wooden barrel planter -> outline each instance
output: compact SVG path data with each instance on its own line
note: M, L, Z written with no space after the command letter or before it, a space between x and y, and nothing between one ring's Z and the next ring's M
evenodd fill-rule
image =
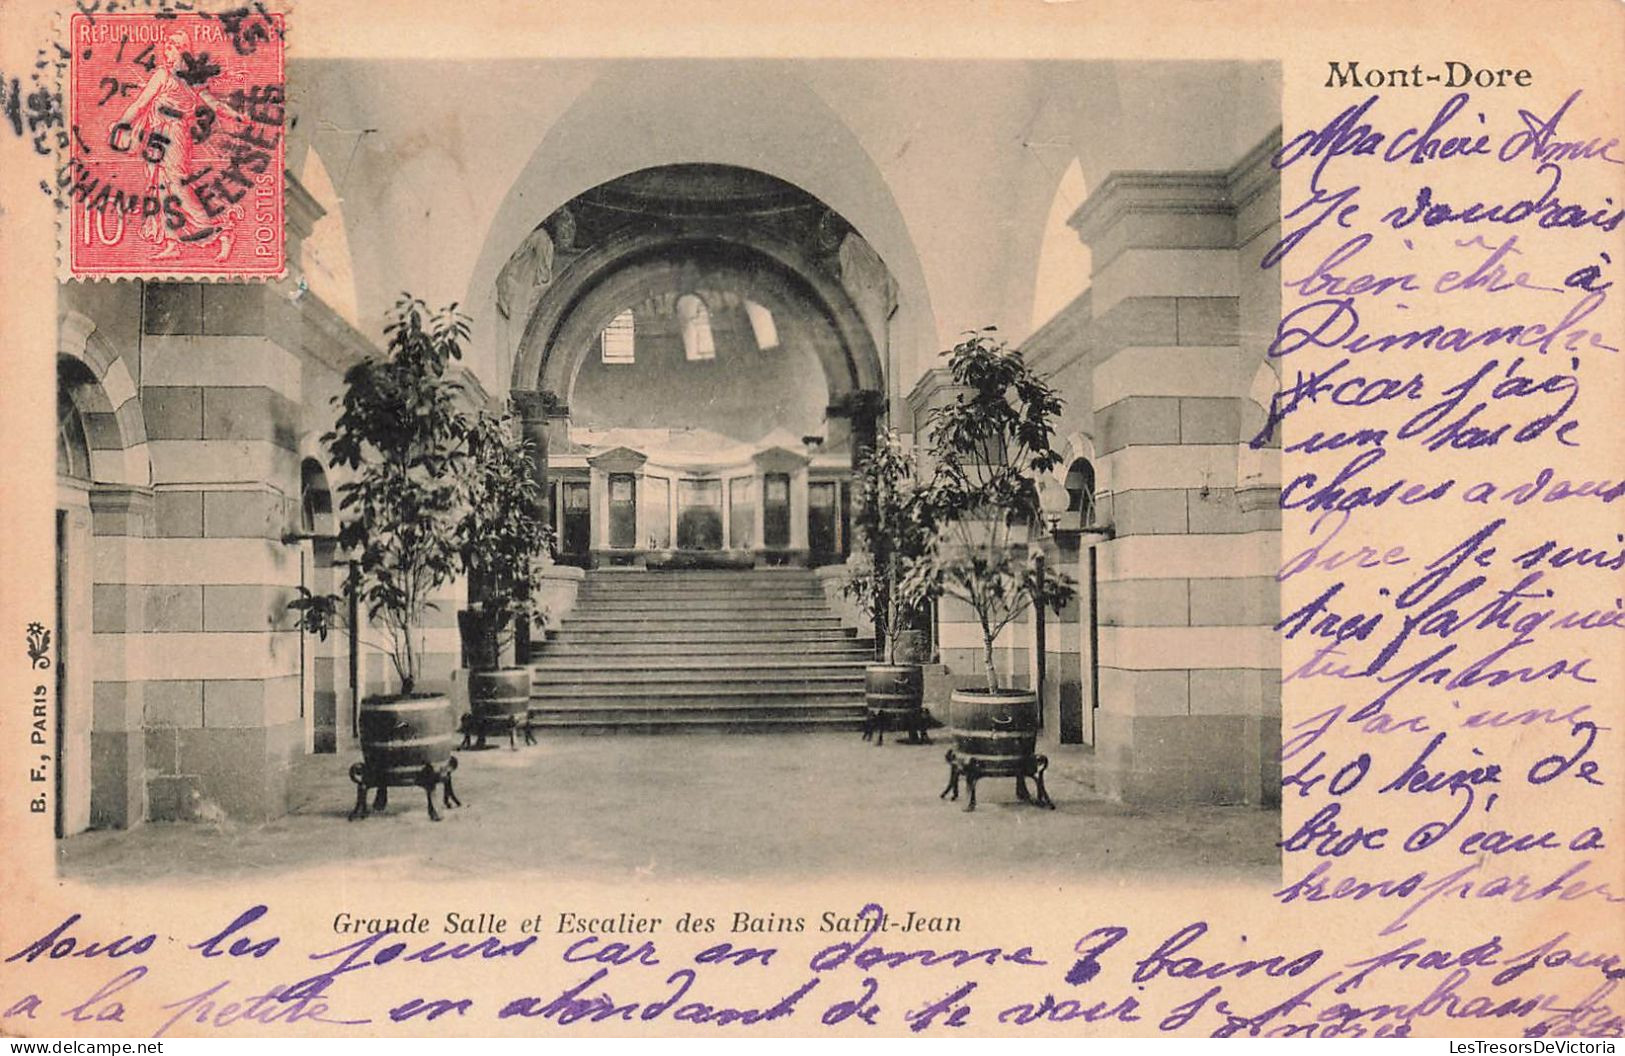
M531 670L527 667L511 667L491 670L478 670L469 672L469 689L472 718L478 738L478 747L484 747L487 730L507 730L511 748L515 743L515 732L521 728L526 730L527 742L534 743L527 724L531 690Z
M1036 753L1039 714L1036 694L1026 691L998 691L955 690L950 697L950 723L954 746L946 755L950 768L949 783L941 795L957 800L961 776L969 785L968 810L975 810L977 782L982 777L1015 776L1018 799L1053 809L1042 778L1048 759ZM1038 787L1036 801L1029 795L1025 781L1031 776Z
M865 670L865 717L863 740L874 738L877 745L882 744L886 729L907 731L910 744L926 740L923 704L923 670L918 664L869 664Z
M363 761L351 768L350 777L358 786L357 802L350 819L367 816L366 791L369 787L377 790L372 810L386 809L388 787L417 786L425 789L431 819L440 820L433 803L433 788L443 784L445 806L459 804L450 778L457 765L453 752L458 728L449 699L444 694L417 694L409 696L364 698L360 707L359 722Z

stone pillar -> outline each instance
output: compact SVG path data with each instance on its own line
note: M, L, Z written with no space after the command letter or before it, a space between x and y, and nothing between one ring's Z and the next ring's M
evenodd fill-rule
M140 671L143 678L150 818L229 817L259 821L285 813L291 760L303 751L305 716L301 717L300 636L287 609L300 578L299 546L284 539L298 524L301 474L297 440L303 426L303 362L298 351L267 335L267 302L278 295L271 287L204 284L149 284L142 351L141 389L154 476L154 529L142 583L132 583L129 613L141 612Z
M134 552L152 532L153 498L151 488L103 484L92 487L87 500L94 537L88 524L75 539L77 510L69 516L68 591L78 594L92 579L90 556L84 544L89 543L97 553L94 563L105 577L94 585L90 606L73 606L89 610L89 626L71 627L63 655L70 684L68 703L91 697L94 711L89 728L90 796L88 822L95 828L129 828L143 823L147 812L148 737L144 722L145 689L138 669L132 673L131 640L139 642L145 627L141 587L128 585L141 578L139 556ZM90 664L75 665L71 652L76 638ZM84 638L87 630L94 634L94 644Z
M828 416L846 418L848 423L853 468L856 469L864 456L873 446L886 410L887 402L885 394L874 390L856 390L833 401L826 412Z
M546 523L554 523L548 473L549 431L549 420L558 413L558 402L554 394L545 390L515 390L510 390L509 396L520 417L522 435L529 441L533 466L533 477L540 491L541 513Z
M533 477L538 487L538 514L546 525L554 525L558 523L553 503L548 472L548 455L550 448L550 419L561 413L563 409L555 394L545 390L512 389L508 395L519 415L522 436L529 442ZM515 627L515 661L520 664L529 663L531 655L531 628L529 619L521 619Z
M1247 371L1240 333L1242 248L1252 235L1238 220L1238 175L1224 172L1115 173L1098 186L1071 220L1093 254L1091 408L1100 482L1111 492L1106 510L1116 536L1099 547L1100 691L1096 744L1103 790L1130 803L1260 803L1271 719L1265 686L1278 680L1278 651L1271 628L1279 605L1272 581L1277 559L1258 541L1275 511L1243 508L1237 498L1237 454Z

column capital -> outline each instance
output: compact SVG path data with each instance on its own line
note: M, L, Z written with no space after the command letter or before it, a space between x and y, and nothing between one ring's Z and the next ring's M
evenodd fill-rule
M542 421L551 418L568 417L568 409L563 400L550 390L536 390L510 389L509 398L522 419L527 422Z
M863 416L877 417L883 414L887 403L886 394L877 390L861 389L845 393L831 400L826 412L829 416L855 418Z

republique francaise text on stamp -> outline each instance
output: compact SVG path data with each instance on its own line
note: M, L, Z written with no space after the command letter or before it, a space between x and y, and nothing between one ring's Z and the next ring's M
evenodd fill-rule
M283 190L285 98L283 16L257 5L221 13L76 14L70 19L68 228L63 232L65 269L73 278L278 277L285 271Z

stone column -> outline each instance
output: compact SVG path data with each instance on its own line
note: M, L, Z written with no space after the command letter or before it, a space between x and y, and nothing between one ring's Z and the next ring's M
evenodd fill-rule
M551 391L512 389L508 395L519 415L522 435L529 442L533 477L538 487L538 514L546 525L558 524L552 499L548 470L548 455L550 447L549 420L562 410L560 402ZM523 618L516 627L514 638L516 663L527 664L531 658L530 621Z
M166 820L220 815L259 821L285 813L291 760L303 751L299 634L287 609L300 578L299 550L283 537L299 524L300 462L297 445L303 418L305 366L298 351L269 336L267 303L278 296L271 287L204 284L149 284L141 349L141 389L154 477L153 532L142 582L129 584L131 611L142 612L139 667L131 676L143 678L150 818Z
M533 477L540 490L541 513L548 525L554 523L548 473L549 431L549 419L557 414L558 402L554 394L545 390L515 390L510 390L509 396L520 417L522 435L529 441L533 466Z
M1253 312L1240 272L1257 225L1243 222L1240 206L1259 199L1261 182L1234 172L1145 172L1113 174L1099 185L1071 220L1093 252L1091 407L1100 481L1111 493L1106 511L1116 536L1099 547L1100 699L1095 740L1103 790L1128 802L1157 804L1256 803L1266 799L1264 746L1279 725L1264 687L1278 681L1278 652L1271 627L1278 607L1272 576L1278 559L1264 544L1274 510L1243 509L1237 497L1237 455L1247 372L1240 320Z
M151 488L100 484L89 492L89 522L84 524L84 510L73 510L69 516L67 590L76 595L94 591L90 603L71 606L89 618L70 628L59 662L67 662L67 706L93 702L93 718L89 725L89 823L96 827L131 828L147 820L148 729L145 722L146 692L138 669L132 677L132 664L141 662L130 645L146 632L147 592L142 586L129 586L141 579L138 549L152 533L153 499ZM91 587L92 564L104 578ZM79 649L87 662L75 665L74 649ZM80 825L67 828L70 834L84 827ZM86 633L94 633L94 645Z
M845 395L832 402L827 411L827 416L845 418L848 422L853 469L856 469L864 456L873 446L887 406L885 394L874 390L856 390Z

